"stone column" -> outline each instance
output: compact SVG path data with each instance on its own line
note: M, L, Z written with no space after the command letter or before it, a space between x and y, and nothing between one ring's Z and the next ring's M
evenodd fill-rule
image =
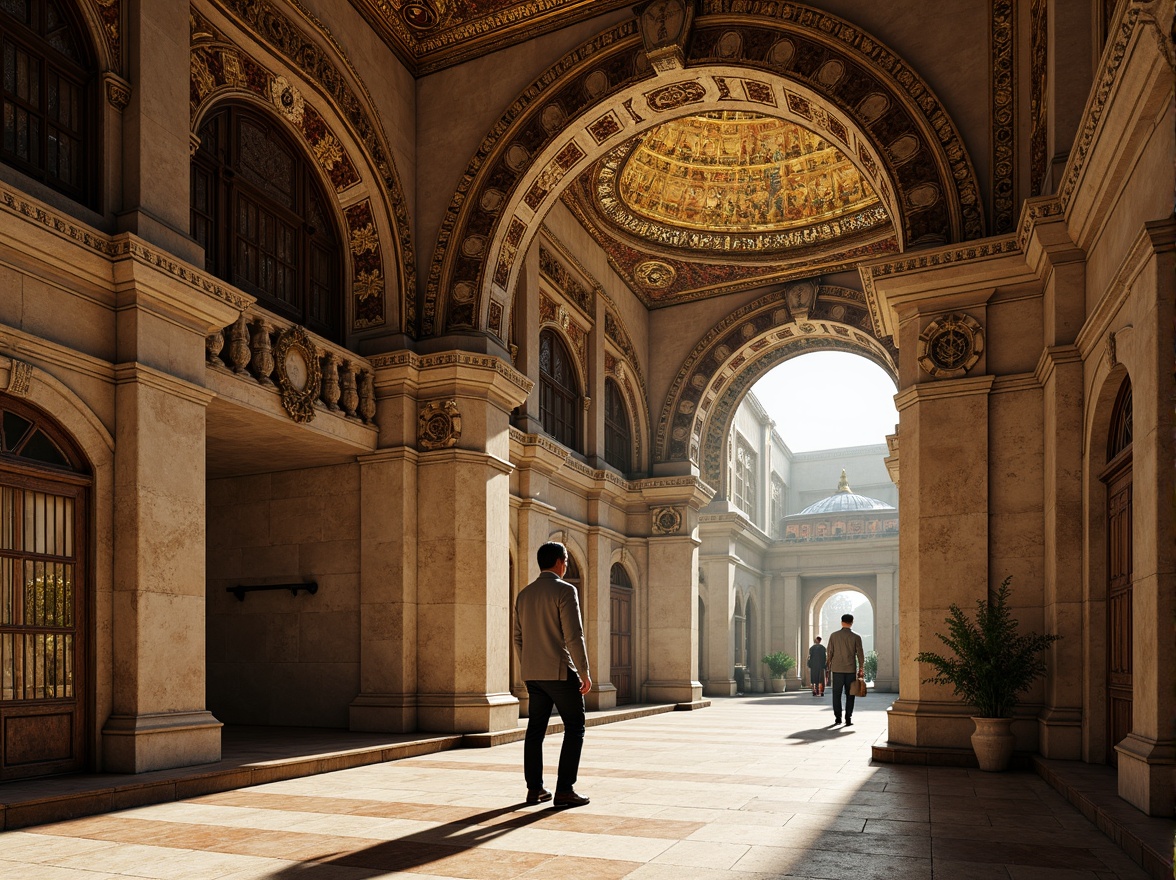
M604 424L605 402L605 318L606 308L603 296L593 296L595 312L594 319L588 335L587 351L588 359L588 373L585 394L589 399L584 413L586 432L585 456L591 466L602 469L605 465L605 429Z
M737 683L734 676L733 620L735 599L734 576L734 560L727 556L717 557L707 557L703 564L706 584L705 598L707 618L707 630L703 635L702 642L707 655L708 679L705 683L705 693L709 696L733 696L737 691Z
M518 349L514 354L514 367L536 386L539 381L539 341L540 327L538 290L540 285L538 247L537 242L528 252L525 262L520 268L516 289L513 322ZM539 397L537 393L528 396L513 414L513 424L527 434L543 432L540 419Z
M875 688L881 692L897 692L899 683L898 678L898 653L899 649L897 619L897 594L896 573L892 570L879 570L876 575L876 597L875 642L878 655L878 666Z
M783 617L783 630L786 638L784 650L794 655L797 659L797 666L788 681L788 688L800 688L808 677L807 665L808 645L803 637L802 614L799 586L799 577L795 574L787 574L776 578L780 597L781 613Z
M119 230L128 231L196 265L203 265L203 251L189 235L190 162L191 150L189 103L190 10L188 0L131 0L127 3L125 32L128 57L128 78L132 85L129 104L122 116L122 205L117 209Z
M616 707L616 689L610 679L611 645L611 593L610 576L611 540L597 525L588 529L588 556L586 577L592 580L591 590L585 584L587 595L582 600L593 686L585 698L587 708L591 710L608 709Z
M943 651L935 633L942 631L950 603L973 608L976 599L988 595L988 433L989 393L994 377L980 376L919 383L903 391L897 399L901 420L903 490L900 494L900 556L904 561L901 571L900 642L900 696L888 714L890 743L938 747L965 747L973 729L967 709L952 696L950 687L924 684L925 671L913 659L920 650ZM903 351L916 351L916 337L904 342Z
M509 690L509 498L510 494L509 415L531 390L531 382L495 357L448 351L419 358L418 402L424 412L452 414L449 430L421 431L417 485L418 534L417 549L417 717L420 730L482 732L515 728L519 706Z
M113 668L113 708L102 729L102 769L106 772L134 773L212 762L220 759L220 723L206 710L205 577L205 409L213 394L203 389L205 335L231 323L249 300L222 293L216 296L189 286L127 253L113 265L116 294L114 581L111 639L118 648ZM141 248L144 243L123 237L121 244Z

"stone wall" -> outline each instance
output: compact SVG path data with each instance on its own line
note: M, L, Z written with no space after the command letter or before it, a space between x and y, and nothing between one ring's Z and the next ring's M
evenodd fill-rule
M224 723L347 728L349 705L359 691L359 465L344 465L209 481L208 487L207 624L208 705L213 714ZM242 602L225 589L235 585L312 582L319 586L316 595L280 591L247 593Z

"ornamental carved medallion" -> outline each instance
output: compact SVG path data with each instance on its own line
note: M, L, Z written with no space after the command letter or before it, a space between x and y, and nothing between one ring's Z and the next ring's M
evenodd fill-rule
M960 313L951 313L933 321L919 334L918 361L923 371L934 378L957 378L964 375L976 365L984 351L984 331L980 324L970 316Z
M679 508L671 507L660 507L652 509L652 532L657 535L668 535L680 532L682 525L682 514Z
M311 422L315 416L314 402L321 392L321 371L318 351L302 327L293 325L280 333L273 354L275 363L277 383L283 406L291 418L298 423Z
M418 445L425 450L434 450L454 447L460 438L462 429L460 412L454 399L439 401L430 401L421 407L418 419Z

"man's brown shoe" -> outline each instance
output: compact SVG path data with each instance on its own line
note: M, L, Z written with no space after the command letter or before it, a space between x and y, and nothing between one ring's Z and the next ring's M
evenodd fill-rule
M526 804L532 805L544 802L552 799L552 792L544 788L534 790L528 790L526 798Z
M590 802L590 798L579 794L573 790L557 791L554 796L554 801L553 805L557 807L576 807L586 805Z

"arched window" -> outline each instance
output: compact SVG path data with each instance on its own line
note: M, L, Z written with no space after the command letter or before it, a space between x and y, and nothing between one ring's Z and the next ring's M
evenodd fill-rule
M1132 387L1129 379L1124 379L1118 393L1112 410L1111 427L1108 436L1107 461L1112 461L1132 445L1133 428L1132 423Z
M341 284L343 249L311 162L290 142L277 121L241 106L231 105L210 116L199 130L200 146L191 164L191 224L193 237L205 248L207 270L258 298L260 305L323 336L339 341L343 323Z
M632 439L629 417L620 386L613 379L605 379L605 461L623 473L628 473L632 468L631 461Z
M86 37L71 9L62 0L3 0L0 4L0 40L3 58L3 141L0 145L0 161L86 205L93 201L93 165L96 152L93 143L96 79Z
M559 336L552 329L544 329L540 334L540 418L545 432L562 444L576 451L582 451L579 444L580 428L581 397L571 355Z

